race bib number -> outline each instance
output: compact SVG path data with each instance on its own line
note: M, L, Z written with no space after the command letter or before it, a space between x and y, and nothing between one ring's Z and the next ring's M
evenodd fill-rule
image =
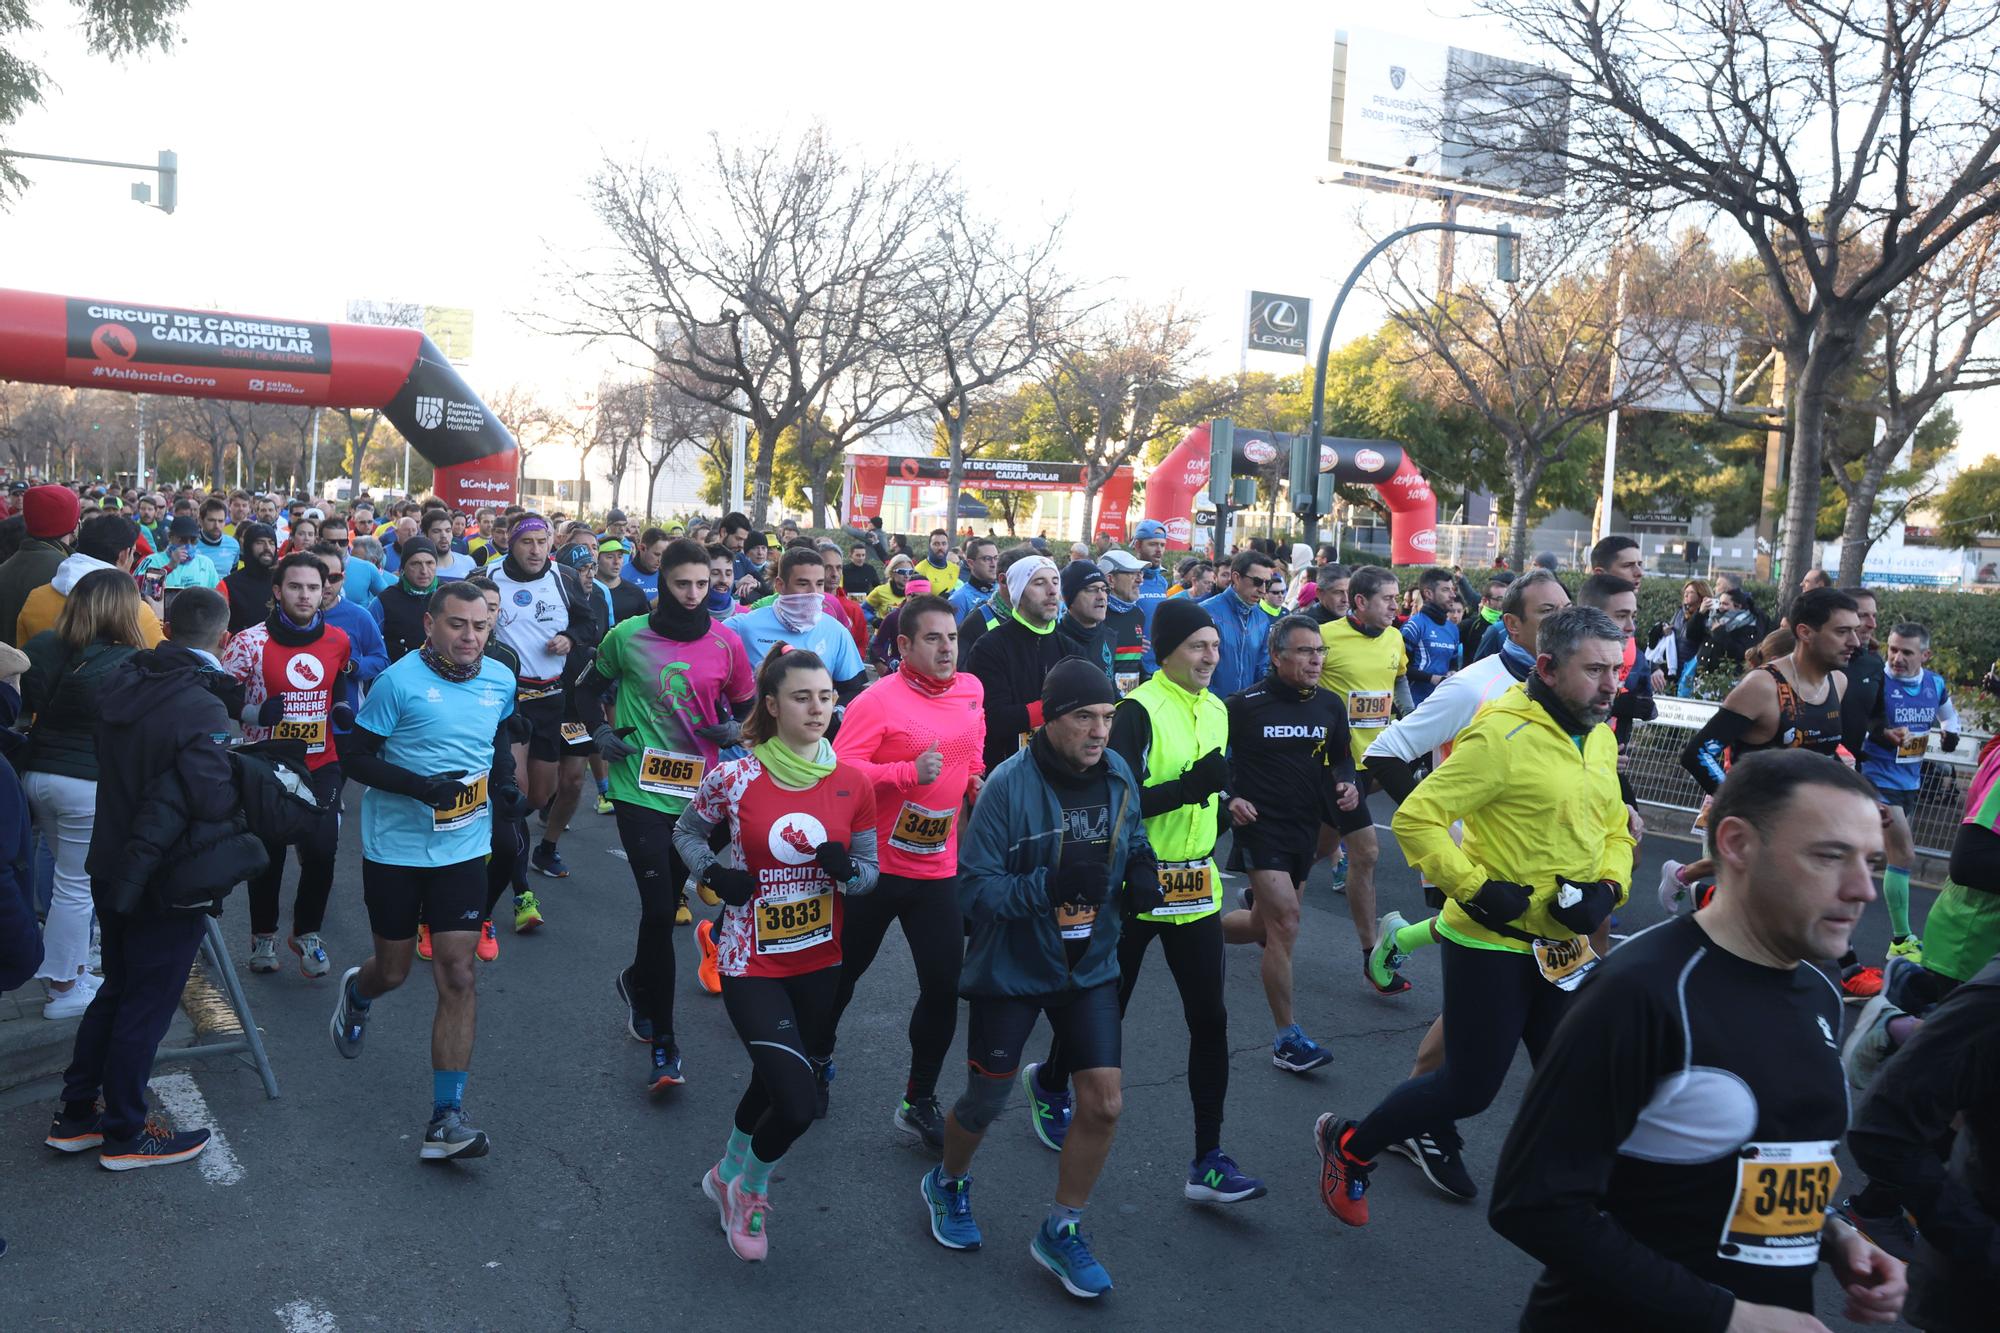
M688 800L694 797L705 772L705 761L699 756L646 747L641 754L638 784L640 791L650 794Z
M580 746L590 742L590 731L582 722L562 722L560 726L560 735L563 743L568 746Z
M830 941L833 937L831 889L823 884L787 888L762 894L754 905L756 951L760 954L784 954L810 948Z
M303 742L309 755L324 753L327 744L328 720L324 717L307 718L283 718L272 729L272 738L282 741L296 741Z
M1565 992L1574 991L1584 978L1600 961L1587 937L1580 936L1569 940L1557 941L1536 938L1532 944L1533 955L1543 978Z
M1060 904L1056 910L1057 923L1062 939L1078 941L1088 940L1092 933L1097 915L1097 907L1093 905L1073 904Z
M1033 736L1033 731L1018 733L1017 741L1017 750L1025 750L1030 746Z
M1379 729L1388 725L1392 715L1393 691L1366 691L1350 690L1347 695L1349 727L1363 729Z
M1898 745L1896 753L1896 763L1906 765L1920 764L1926 756L1929 746L1929 732L1914 732Z
M890 846L911 855L933 856L942 854L946 849L957 812L956 808L941 810L926 808L906 800L900 811L888 840Z
M1165 903L1150 915L1161 917L1176 917L1196 915L1209 911L1214 905L1209 861L1204 858L1197 860L1159 863L1158 872Z
M1747 1143L1739 1152L1738 1181L1717 1253L1725 1259L1762 1266L1800 1267L1816 1265L1826 1212L1835 1198L1842 1173L1833 1158L1835 1144L1829 1141L1789 1143Z
M1114 675L1114 681L1117 691L1121 697L1127 694L1141 682L1142 672L1119 672Z
M441 810L433 810L433 832L438 833L451 832L470 826L486 808L488 797L488 775L483 774L464 784L463 794L452 806Z

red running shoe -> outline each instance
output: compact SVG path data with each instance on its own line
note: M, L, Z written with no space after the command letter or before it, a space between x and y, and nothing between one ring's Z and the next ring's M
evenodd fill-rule
M1355 1158L1345 1146L1355 1132L1356 1124L1351 1120L1336 1121L1332 1113L1323 1113L1316 1120L1314 1133L1322 1164L1320 1187L1323 1204L1337 1219L1350 1226L1365 1226L1370 1219L1366 1193L1374 1163Z

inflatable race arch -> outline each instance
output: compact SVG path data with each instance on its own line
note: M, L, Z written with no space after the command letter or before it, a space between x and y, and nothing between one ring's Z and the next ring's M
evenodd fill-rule
M1369 483L1375 486L1390 514L1391 558L1394 565L1432 563L1436 545L1436 498L1425 478L1400 445L1386 441L1322 438L1318 470L1332 473L1336 482L1344 484ZM1146 514L1167 524L1170 544L1184 549L1192 545L1193 511L1206 503L1210 474L1210 423L1194 427L1149 476L1145 498ZM1296 436L1235 426L1232 476L1254 476L1291 452Z
M49 385L324 407L378 409L435 469L434 491L445 504L464 509L511 503L516 499L517 450L512 436L421 330L268 318L138 303L86 299L0 289L0 378Z

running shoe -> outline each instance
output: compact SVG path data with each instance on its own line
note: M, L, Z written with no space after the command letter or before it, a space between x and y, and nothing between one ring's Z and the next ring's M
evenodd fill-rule
M1661 907L1670 916L1677 916L1691 910L1693 906L1693 894L1691 888L1680 879L1680 872L1684 867L1684 863L1674 860L1665 860L1663 864L1657 892Z
M137 1136L124 1140L104 1140L100 1150L100 1165L107 1170L120 1171L175 1164L190 1160L201 1153L210 1138L210 1131L206 1128L188 1131L176 1131L150 1120Z
M1867 1088L1881 1065L1895 1049L1889 1031L1889 1024L1894 1018L1906 1016L1883 993L1871 997L1861 1010L1842 1048L1841 1063L1850 1087L1858 1092Z
M1278 1034L1273 1043L1273 1065L1280 1069L1296 1073L1305 1073L1330 1063L1334 1057L1303 1032L1299 1025L1293 1024Z
M1397 950L1395 946L1396 933L1407 927L1408 923L1399 911L1392 910L1378 921L1378 942L1367 958L1367 970L1370 981L1380 993L1393 993L1390 989L1402 965L1407 961L1408 955Z
M683 926L691 924L693 919L688 905L683 897L677 904L674 921L675 926Z
M1387 1145L1387 1150L1407 1159L1417 1166L1434 1186L1447 1195L1464 1201L1477 1198L1478 1189L1464 1163L1462 1140L1454 1128L1448 1128L1438 1135L1422 1134L1410 1139Z
M419 960L428 962L433 961L433 951L430 930L427 924L419 923L415 955Z
M614 810L613 803L607 794L600 793L596 802L596 813L603 815L613 814Z
M658 1096L670 1088L682 1086L685 1082L680 1054L675 1047L654 1042L651 1047L651 1070L648 1081L648 1091L651 1095Z
M1912 933L1892 941L1886 952L1887 959L1903 959L1913 963L1921 964L1923 957L1923 945L1921 939ZM1885 985L1887 963L1885 959Z
M1388 996L1403 994L1413 988L1412 983L1405 977L1392 973L1386 985L1378 982L1375 975L1374 960L1374 950L1363 949L1363 977L1377 994Z
M485 962L497 961L499 951L496 931L491 920L485 920L481 922L479 939L475 950L478 960Z
M1064 1223L1058 1228L1046 1219L1031 1243L1031 1256L1055 1276L1069 1293L1080 1298L1094 1299L1111 1290L1113 1285L1108 1274L1091 1252L1088 1240L1073 1221Z
M627 1032L634 1041L651 1042L654 1034L651 1020L642 1014L635 996L632 977L632 968L628 966L615 974L614 985L616 992L626 1011Z
M486 1134L471 1125L462 1108L451 1107L435 1112L427 1127L420 1152L421 1160L437 1160L484 1157L490 1149Z
M358 1058L362 1050L369 1013L350 1004L351 987L361 968L355 965L346 971L340 981L335 1009L330 1022L330 1031L333 1043L338 1053L348 1059Z
M1880 1249L1907 1264L1913 1260L1919 1231L1906 1213L1900 1209L1890 1216L1868 1216L1858 1211L1852 1197L1841 1200L1834 1214L1848 1222Z
M1333 866L1331 887L1335 893L1345 894L1347 887L1349 869L1347 852L1343 844Z
M1350 1226L1364 1226L1370 1221L1366 1193L1374 1164L1352 1156L1345 1146L1355 1131L1355 1121L1337 1120L1332 1113L1322 1113L1316 1120L1314 1134L1321 1161L1320 1193L1325 1206L1337 1219Z
M253 934L249 962L250 971L254 973L266 974L278 972L279 965L276 953L276 935L272 934Z
M833 1060L829 1058L825 1060L810 1059L815 1079L815 1102L814 1119L819 1120L827 1119L830 1109L830 1085L838 1075Z
M1032 1131L1045 1147L1057 1152L1062 1152L1072 1115L1072 1098L1067 1086L1057 1093L1047 1093L1041 1089L1037 1076L1041 1063L1027 1064L1021 1071L1020 1080L1027 1097Z
M719 1163L707 1171L703 1178L701 1187L705 1196L718 1207L719 1228L726 1233L728 1229L727 1194L727 1186L721 1181L718 1170Z
M86 1115L72 1115L66 1110L59 1110L52 1122L44 1143L49 1147L64 1153L77 1153L102 1145L104 1137L101 1131L101 1110L94 1102Z
M301 973L308 978L317 979L326 976L330 970L330 961L318 931L290 936L289 945L293 952L299 956Z
M559 850L552 847L545 849L539 843L531 854L531 866L547 877L560 879L569 877L570 871Z
M704 919L695 925L694 935L698 956L697 979L702 990L711 995L719 995L721 989L717 949L714 939L714 922Z
M940 1245L955 1250L975 1250L981 1248L983 1241L981 1233L971 1214L969 1194L970 1178L966 1177L953 1182L945 1180L940 1165L925 1173L920 1182L920 1192L929 1209L931 1234Z
M514 933L531 933L544 924L544 919L539 910L539 904L535 894L531 891L523 890L516 894L515 902L514 925Z
M725 1193L725 1230L730 1248L742 1260L752 1262L763 1261L768 1255L767 1223L772 1210L768 1195L752 1193L744 1189L740 1178L727 1185Z
M1267 1192L1263 1182L1242 1172L1230 1157L1217 1148L1191 1163L1183 1193L1188 1199L1207 1202L1239 1202L1263 1197Z
M934 1150L942 1148L944 1141L944 1119L936 1096L926 1096L913 1102L906 1099L901 1102L892 1120L896 1128Z
M1857 964L1843 971L1839 985L1845 1000L1850 1003L1864 1003L1880 993L1883 987L1883 974L1881 970L1872 966Z

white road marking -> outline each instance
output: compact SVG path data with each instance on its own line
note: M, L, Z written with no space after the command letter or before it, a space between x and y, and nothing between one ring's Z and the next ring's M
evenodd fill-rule
M214 1119L204 1098L190 1073L173 1073L154 1077L149 1085L178 1129L207 1128L211 1131L207 1146L195 1160L202 1176L211 1184L234 1185L242 1180L244 1171Z
M623 859L630 860L627 854L622 848L612 847L606 849L610 854L619 859Z
M274 1311L286 1333L338 1333L338 1325L333 1315L309 1301L301 1299L292 1301Z

